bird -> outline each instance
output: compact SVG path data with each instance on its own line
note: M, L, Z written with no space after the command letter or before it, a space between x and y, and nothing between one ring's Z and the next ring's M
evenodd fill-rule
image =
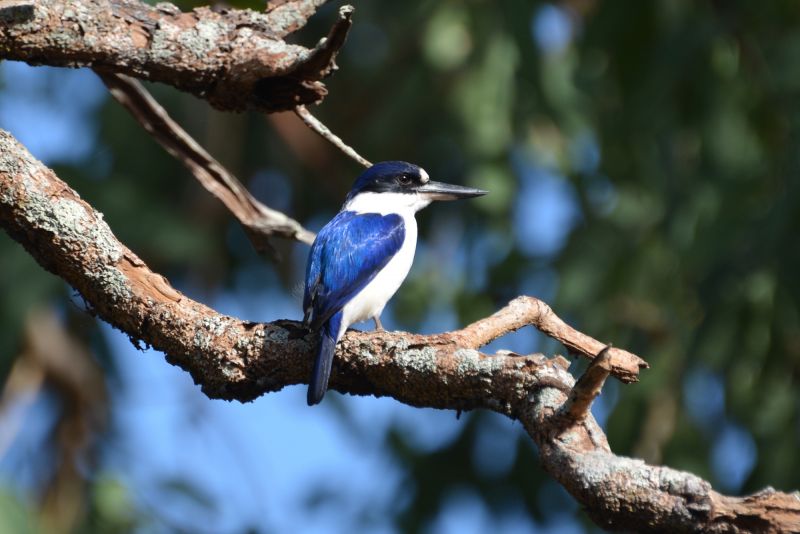
M320 230L313 243L307 260L303 301L304 324L307 330L320 334L307 395L307 402L310 407L321 402L327 389L336 343L351 325L372 318L377 331L383 331L380 316L386 304L399 288L411 268L417 243L417 226L415 214L433 201L471 198L487 194L485 190L433 181L422 167L402 161L384 161L373 165L359 175L348 194L340 211Z

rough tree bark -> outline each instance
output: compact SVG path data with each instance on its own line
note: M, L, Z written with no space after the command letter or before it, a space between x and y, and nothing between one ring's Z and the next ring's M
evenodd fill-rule
M615 455L588 409L608 375L634 382L645 362L633 354L603 344L565 325L542 301L522 296L492 316L454 332L425 336L401 332L348 333L338 347L330 388L350 394L387 395L410 405L461 410L484 408L520 420L538 446L543 467L581 503L596 523L604 528L642 532L800 532L800 496L767 489L747 497L727 497L714 491L709 483L692 474ZM10 134L0 131L0 225L44 267L68 282L83 296L93 313L128 334L136 342L144 342L163 352L170 362L188 371L209 397L247 401L290 384L304 383L309 375L314 340L294 321L257 324L222 315L182 295L117 239L100 214L26 151ZM227 109L277 109L320 98L325 93L314 77L328 71L337 45L322 43L313 52L284 44L279 38L302 24L320 2L291 1L264 15L232 10L219 14L203 8L184 15L165 3L153 8L131 1L46 1L35 4L0 2L0 55L32 62L68 66L84 65L172 84ZM530 324L594 361L576 384L562 358L548 359L541 355L483 354L477 350L495 338ZM245 30L267 44L255 48L243 42ZM231 95L235 87L248 89L241 95Z
M345 6L339 11L339 19L328 35L313 49L285 43L283 37L303 26L306 20L324 0L291 1L265 13L244 10L197 8L187 13L166 2L151 6L136 0L7 0L0 3L0 52L3 58L61 67L91 67L100 72L116 72L151 81L165 83L204 99L221 110L255 109L269 112L294 109L297 105L319 102L328 92L320 80L335 69L335 56L344 42L350 23L352 8Z

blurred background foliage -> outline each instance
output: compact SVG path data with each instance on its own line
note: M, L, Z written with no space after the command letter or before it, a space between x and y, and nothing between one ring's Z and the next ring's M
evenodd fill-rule
M488 188L493 194L475 201L433 207L420 214L421 239L413 271L383 318L389 328L428 332L451 329L488 314L523 292L543 298L580 330L638 353L652 364L637 386L609 383L594 410L616 452L695 472L723 491L741 495L771 485L784 490L800 488L800 246L800 9L795 2L657 0L652 2L423 0L416 2L356 2L355 24L329 84L330 96L312 112L371 160L402 159L420 163L434 178ZM90 317L74 290L40 268L11 238L0 238L0 522L14 532L63 531L90 532L357 532L586 532L595 529L567 494L540 470L532 444L517 424L488 413L455 413L405 408L390 400L329 395L321 408L306 409L298 386L242 406L208 400L158 353L138 353L125 337ZM300 318L297 292L308 248L280 242L280 260L258 257L233 219L112 100L90 72L40 68L1 63L0 122L103 214L120 239L187 294L244 319ZM317 230L336 211L359 168L304 127L293 115L224 114L167 87L151 86L153 93L183 125L263 200ZM523 352L563 350L526 329L491 345ZM310 46L327 31L337 5L324 7L293 40ZM234 4L259 9L256 1Z

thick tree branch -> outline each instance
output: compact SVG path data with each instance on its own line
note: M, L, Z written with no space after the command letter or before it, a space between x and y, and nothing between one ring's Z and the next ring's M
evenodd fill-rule
M598 342L566 327L545 304L528 297L516 300L495 315L455 332L426 336L400 332L348 333L339 344L330 387L344 393L387 395L410 405L463 410L484 407L520 420L538 447L544 468L579 501L598 524L609 529L642 532L794 532L800 530L800 495L767 490L744 498L724 496L714 491L709 483L692 474L613 455L602 431L586 409L570 409L582 401L567 401L576 382L557 358L551 361L542 356L484 355L474 348L529 323L582 352ZM0 131L0 223L42 266L66 280L81 293L96 314L128 334L164 352L170 362L188 371L209 397L247 401L292 384L304 383L310 371L313 340L294 320L260 324L224 316L178 292L118 241L100 215L5 132ZM572 395L574 399L587 399L585 392L595 392L605 375L613 371L611 351L599 346L600 357Z
M353 7L345 6L339 9L339 18L328 35L313 49L285 43L282 39L286 34L302 26L321 1L300 1L286 3L264 14L248 10L198 8L186 13L166 2L151 6L136 0L39 0L29 3L0 3L0 57L36 64L72 67L93 67L96 71L125 74L146 80L165 83L205 99L219 109L230 110L256 109L268 112L293 109L298 105L318 102L328 93L320 80L335 70L335 56L343 44L350 26Z
M175 122L138 81L122 74L97 73L116 100L128 110L131 114L164 149L183 164L207 190L220 200L242 225L255 248L261 252L269 250L268 238L275 235L289 239L293 239L309 244L313 242L314 234L284 214L268 207L252 196L243 184Z

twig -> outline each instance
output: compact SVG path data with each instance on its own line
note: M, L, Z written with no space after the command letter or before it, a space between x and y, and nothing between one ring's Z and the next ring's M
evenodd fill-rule
M489 317L481 319L457 332L465 345L474 348L479 348L502 336L526 326L531 325L550 337L559 341L570 350L591 359L602 353L607 348L610 372L622 382L628 383L637 381L640 369L649 367L646 361L632 353L619 349L610 347L574 329L558 317L547 304L534 297L522 296L513 300L504 308Z
M183 164L207 190L217 197L245 228L250 239L256 249L261 252L269 249L268 237L275 236L296 240L309 244L313 242L314 234L302 227L300 223L280 212L266 206L251 195L239 180L214 158L171 118L163 108L138 81L125 75L102 72L97 73L114 98L128 110L131 114L161 145L164 149Z
M309 112L303 104L294 108L296 114L309 128L328 141L348 156L363 166L367 168L371 167L371 162L361 156L351 147L345 143L326 126Z
M591 362L586 370L577 381L571 391L567 400L560 410L561 414L571 422L581 422L588 416L593 401L599 395L607 377L611 372L609 351L610 345L604 348Z

